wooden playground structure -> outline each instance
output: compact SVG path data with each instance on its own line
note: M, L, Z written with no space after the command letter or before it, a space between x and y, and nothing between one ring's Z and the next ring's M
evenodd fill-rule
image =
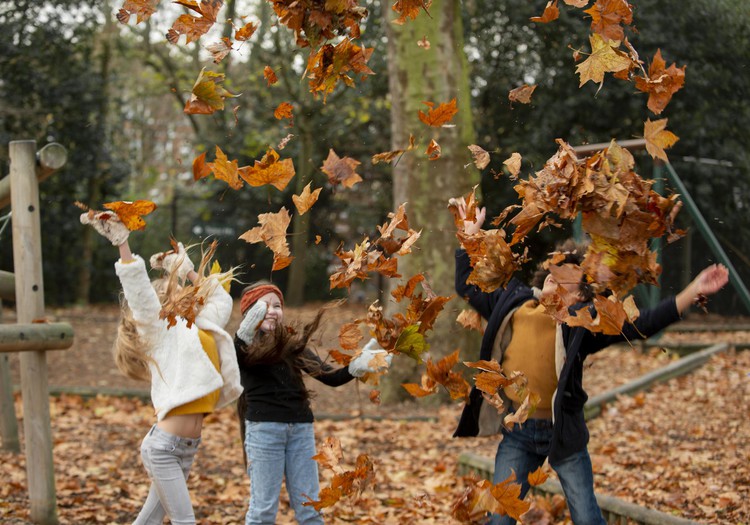
M0 207L11 205L14 273L0 272L0 300L16 302L17 322L13 324L0 324L0 406L2 410L0 421L0 435L4 449L20 453L20 447L7 352L20 352L21 391L23 407L23 429L31 520L35 523L46 525L58 524L49 403L46 351L66 349L72 345L74 336L72 327L66 323L46 323L42 263L39 190L39 183L63 166L67 159L67 151L60 144L50 144L37 151L35 140L10 142L10 174L0 181Z

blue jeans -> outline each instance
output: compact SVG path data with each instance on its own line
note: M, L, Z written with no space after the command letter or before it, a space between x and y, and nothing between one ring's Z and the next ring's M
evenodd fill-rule
M147 499L133 525L161 525L166 514L173 525L192 525L196 523L187 483L187 479L201 438L184 438L165 432L154 425L144 439L141 446L141 455L144 466L152 482Z
M312 458L316 453L313 423L245 422L246 433L244 444L248 462L248 473L250 480L250 499L245 521L245 525L258 524L273 525L276 521L282 482L285 479L291 507L294 511L297 522L302 525L323 525L322 515L312 507L303 505L308 499L315 501L319 496L318 464Z
M513 470L516 474L516 480L521 483L521 498L525 497L529 489L528 474L539 468L548 456L552 434L552 421L545 419L528 419L520 429L517 425L511 433L503 429L503 438L498 447L495 460L494 483L498 483L508 478ZM577 525L606 525L594 494L592 466L588 451L586 449L551 465L557 474L564 492L573 523ZM491 525L513 525L517 521L507 516L492 515Z

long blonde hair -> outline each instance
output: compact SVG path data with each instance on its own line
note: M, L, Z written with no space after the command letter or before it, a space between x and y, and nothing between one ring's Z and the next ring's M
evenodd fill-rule
M195 272L199 275L191 285L180 285L176 272L153 280L152 285L162 305L161 318L167 318L172 315L187 318L190 325L207 298L212 294L216 286L227 286L233 281L236 268L232 267L226 272L218 272L211 274L211 263L218 243L214 240L206 250L201 244L201 262ZM126 376L133 379L147 381L151 380L150 364L156 364L149 354L150 348L138 331L138 324L122 293L120 302L121 314L116 338L113 347L113 352L116 366ZM186 252L193 246L187 246ZM216 279L208 279L209 276Z

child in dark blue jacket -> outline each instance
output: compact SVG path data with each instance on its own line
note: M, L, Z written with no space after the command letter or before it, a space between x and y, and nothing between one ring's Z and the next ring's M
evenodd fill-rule
M472 269L467 252L460 248L456 253L455 290L488 322L480 348L480 360L498 360L507 376L513 371L521 371L528 380L528 390L538 393L542 397L536 409L525 423L511 430L503 425L504 414L483 400L482 393L473 387L453 437L502 434L495 459L494 484L503 481L514 473L522 485L521 498L525 497L529 487L527 477L548 459L551 466L557 473L565 494L573 523L577 525L606 525L594 495L592 465L587 449L589 435L584 418L584 405L588 398L582 386L583 362L587 356L618 342L651 336L681 318L681 314L701 295L710 295L722 288L728 281L728 270L722 265L712 265L705 269L679 294L662 300L655 308L641 311L636 322L624 325L620 335L610 336L557 322L546 313L539 299L555 293L559 285L577 296L583 306L592 298L587 283L560 284L548 271L537 289L530 287L513 278L506 287L487 294L466 281ZM515 411L523 401L509 388L499 392L507 411ZM586 248L582 244L572 251L569 245L559 251L567 253L563 263L581 263ZM478 232L484 222L485 210L480 209L474 222L463 220L464 233L471 235ZM492 515L492 525L512 525L516 521L508 516ZM462 220L466 217L464 206L458 205Z

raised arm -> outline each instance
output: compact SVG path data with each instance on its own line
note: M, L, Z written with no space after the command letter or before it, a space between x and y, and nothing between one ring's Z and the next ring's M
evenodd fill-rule
M682 315L700 296L709 296L719 291L723 286L727 284L729 276L727 268L719 264L715 264L706 268L702 271L677 295L675 299L678 312Z

